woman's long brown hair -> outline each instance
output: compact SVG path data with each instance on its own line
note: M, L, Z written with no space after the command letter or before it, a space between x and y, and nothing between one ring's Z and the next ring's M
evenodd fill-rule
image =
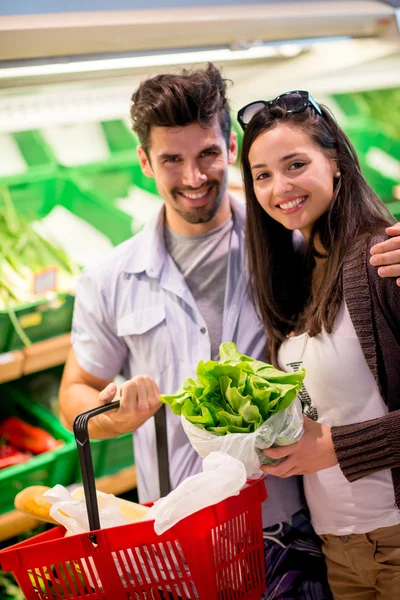
M242 149L242 163L247 205L246 245L252 297L262 320L267 336L267 359L276 365L279 347L286 336L293 331L307 330L310 336L317 335L323 327L330 334L343 297L342 278L342 268L346 254L355 243L362 244L363 234L378 232L394 222L393 218L363 177L355 150L347 137L326 107L321 106L322 118L311 107L300 113L288 113L280 106L269 106L253 117L244 134ZM335 186L334 195L329 210L315 222L308 242L301 247L294 242L295 234L273 219L263 210L254 193L253 180L249 162L249 151L256 137L280 123L284 123L307 132L310 137L327 156L336 160L341 175ZM315 257L322 257L315 247L316 235L325 250L324 273L317 290L311 291L312 272L315 265Z

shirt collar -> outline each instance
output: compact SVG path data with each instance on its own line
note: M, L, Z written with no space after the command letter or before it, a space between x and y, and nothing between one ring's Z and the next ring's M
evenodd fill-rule
M135 236L135 250L138 249L135 253L129 253L124 268L124 272L129 273L139 273L146 272L149 277L159 279L167 254L164 239L164 227L165 209L163 205L158 214L153 217L144 227L142 231ZM244 230L246 209L244 204L240 203L235 199L231 197L230 199L234 222L233 227L237 234L242 237Z

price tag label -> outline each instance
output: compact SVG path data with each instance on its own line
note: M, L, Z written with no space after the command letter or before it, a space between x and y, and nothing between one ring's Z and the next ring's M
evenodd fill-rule
M57 283L57 266L52 266L35 273L33 277L33 292L36 294L40 294L49 291L55 290Z

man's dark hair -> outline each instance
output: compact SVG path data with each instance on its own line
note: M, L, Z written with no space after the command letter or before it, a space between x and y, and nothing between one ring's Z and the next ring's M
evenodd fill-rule
M221 73L213 64L209 63L208 68L190 71L185 69L179 74L161 74L143 81L132 97L133 105L131 109L132 127L147 155L149 150L151 129L154 126L168 127L185 126L196 122L205 127L209 126L214 117L218 116L221 129L228 146L231 126L229 106L226 96L226 80L222 77Z

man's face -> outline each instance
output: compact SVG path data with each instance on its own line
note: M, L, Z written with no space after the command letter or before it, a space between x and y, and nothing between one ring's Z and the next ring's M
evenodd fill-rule
M187 224L209 223L217 214L220 206L229 203L227 191L227 175L228 165L236 160L237 152L236 134L231 134L230 143L228 148L216 116L209 126L204 127L196 122L183 127L153 127L151 131L149 156L146 155L143 149L139 147L139 158L144 173L155 178L157 188L166 205L166 218L170 226L183 232L193 230Z

